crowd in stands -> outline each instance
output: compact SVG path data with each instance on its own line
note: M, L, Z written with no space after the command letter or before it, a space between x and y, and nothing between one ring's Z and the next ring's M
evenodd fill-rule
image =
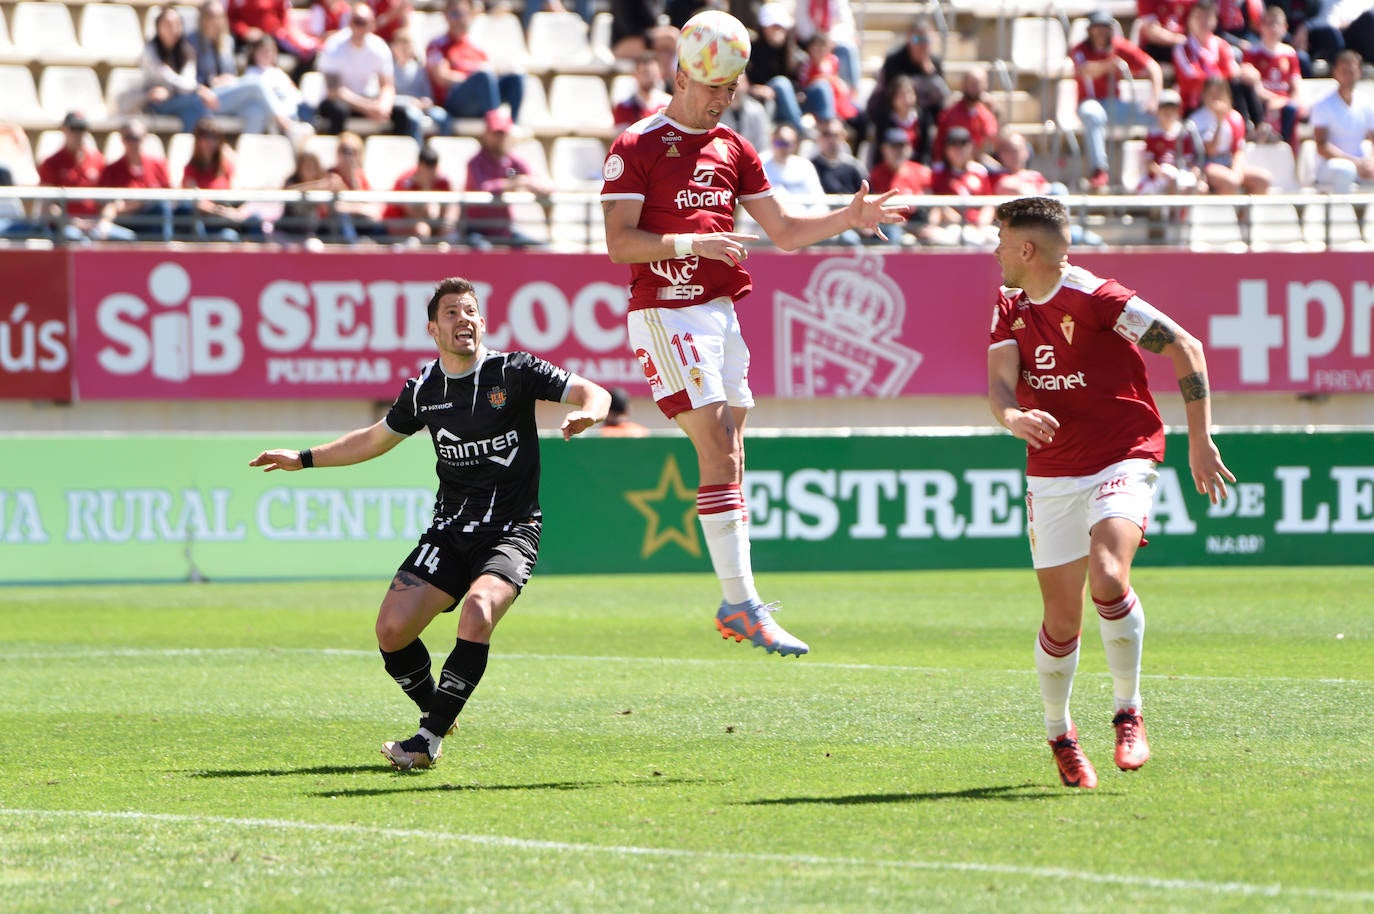
M867 180L873 192L961 196L1070 192L1264 194L1273 176L1248 160L1253 145L1286 144L1296 155L1309 137L1316 154L1315 186L1336 193L1374 187L1374 101L1356 90L1374 43L1374 0L1287 0L1264 8L1259 0L1141 0L1131 33L1106 10L1093 11L1064 65L1075 81L1085 164L1073 188L1034 169L1030 139L999 118L989 98L989 73L983 65L960 66L958 79L947 79L934 20L920 11L866 81L851 0L611 0L608 75L630 74L613 106L605 137L665 108L671 97L675 30L703 6L727 6L755 31L753 54L724 122L760 149L771 184L802 208L824 194L853 194ZM141 59L141 105L118 126L120 154L107 163L82 112L70 112L61 125L63 144L37 164L41 184L64 187L240 189L230 134L282 134L295 150L294 170L278 188L306 191L371 190L363 159L371 133L412 138L414 167L395 170L394 191L468 191L492 194L491 203L289 203L276 216L233 202L63 201L31 213L0 206L0 236L60 233L63 240L251 240L359 242L407 239L491 248L542 244L522 227L503 195L522 191L545 201L556 188L550 175L516 148L527 83L524 71L494 58L473 25L486 11L474 0L443 0L443 28L430 37L413 34L413 0L313 0L307 16L295 15L288 0L201 0L191 23L171 4L158 10ZM912 206L910 221L881 237L844 233L835 244L985 246L996 243L990 208L971 200L963 206ZM185 167L176 178L148 124L168 118L193 140ZM593 19L593 0L526 0L522 25L543 10ZM1114 169L1125 136L1143 141L1140 177L1127 187ZM440 137L474 137L467 159L450 173L436 148ZM1301 82L1320 70L1334 80L1331 92L1308 105ZM0 147L29 147L24 132L7 126ZM0 183L14 178L0 165Z

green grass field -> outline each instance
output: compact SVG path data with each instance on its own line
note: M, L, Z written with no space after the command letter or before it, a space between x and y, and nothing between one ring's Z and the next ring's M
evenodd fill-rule
M1094 620L1087 623L1073 710L1102 782L1095 792L1060 788L1045 743L1030 655L1040 614L1031 571L762 576L763 593L787 607L779 620L813 645L810 657L785 661L719 638L709 622L717 596L710 572L678 577L537 577L497 633L488 672L435 770L401 774L386 768L379 743L414 732L415 712L383 671L371 631L384 582L0 589L0 912L72 911L893 912L1305 912L1374 910L1374 651L1374 568L1137 570L1134 582L1147 610L1145 710L1155 757L1142 771L1125 775L1111 765L1111 692ZM452 645L453 617L441 617L426 639L438 664Z

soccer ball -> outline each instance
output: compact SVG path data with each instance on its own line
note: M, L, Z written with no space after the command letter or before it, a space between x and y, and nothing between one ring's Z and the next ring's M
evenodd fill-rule
M749 60L751 45L747 30L740 21L728 13L718 10L706 10L692 17L682 28L677 45L678 65L692 80L712 86L724 85L736 79L744 70Z

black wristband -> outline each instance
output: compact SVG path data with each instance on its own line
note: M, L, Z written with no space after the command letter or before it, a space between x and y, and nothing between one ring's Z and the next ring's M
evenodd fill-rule
M314 464L313 456L311 451L309 448L303 449L298 452L298 457L301 463L302 468L312 468Z

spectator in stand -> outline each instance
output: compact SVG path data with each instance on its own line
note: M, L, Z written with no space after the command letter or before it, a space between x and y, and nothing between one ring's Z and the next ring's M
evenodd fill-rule
M816 171L823 191L828 195L840 195L851 196L859 191L867 178L866 169L852 154L849 147L847 128L843 121L835 118L820 125L816 142L817 154L810 160Z
M956 126L950 128L945 137L944 158L931 168L931 194L938 196L984 196L991 192L992 183L988 169L975 158L972 134L965 128ZM993 208L989 206L976 206L961 208L942 206L934 209L930 215L930 226L923 239L936 244L987 246L996 242L996 229L993 223Z
M273 122L280 132L289 136L296 142L313 133L314 110L305 102L303 93L292 79L278 64L279 51L275 42L266 35L247 45L248 65L244 74L244 81L258 84L270 106Z
M1005 130L998 137L995 147L1000 168L992 173L991 194L1007 196L1038 196L1063 194L1067 189L1061 184L1054 185L1040 172L1029 167L1031 154L1029 145L1024 135L1013 131Z
M985 68L978 66L967 71L962 81L960 97L943 111L939 117L934 148L934 155L937 162L944 160L944 146L948 133L956 127L962 128L971 139L974 160L990 158L993 143L999 132L998 120L985 99L988 83L988 76Z
M1214 0L1197 0L1187 15L1187 39L1175 48L1173 58L1177 88L1182 98L1184 110L1190 113L1202 104L1201 94L1204 83L1212 77L1221 78L1228 82L1231 96L1245 123L1250 124L1264 123L1265 110L1253 86L1245 84L1241 79L1240 66L1231 45L1216 34L1217 12Z
M905 41L885 57L868 101L868 117L875 127L874 135L881 138L885 133L882 124L889 108L893 84L897 77L906 76L912 80L916 93L916 105L920 112L919 135L915 138L914 157L928 165L933 153L935 129L940 115L952 94L944 78L941 59L933 55L932 41L935 33L928 17L922 13L911 20Z
M1264 9L1263 0L1217 0L1218 23L1217 34L1229 43L1242 54L1261 41L1259 31Z
M1188 135L1182 115L1180 96L1176 90L1166 89L1161 94L1156 114L1157 122L1147 133L1145 139L1145 174L1136 192L1143 194L1177 194L1190 193L1205 188L1201 181L1201 173L1190 151L1199 143L1184 140Z
M444 135L449 134L450 120L448 112L434 101L432 94L432 86L424 63L417 54L409 28L403 28L395 32L390 43L395 74L396 104L408 107L430 119L435 134Z
M819 89L820 105L814 116L817 121L825 121L838 116L859 134L865 133L867 126L864 112L856 105L853 88L840 74L839 58L833 53L834 44L826 32L817 32L811 39L807 47L807 57L799 72L799 83L810 98L813 90Z
M381 221L382 203L356 201L352 202L341 202L336 205L341 231L346 241L354 244L364 238L375 239L386 235L386 227ZM372 191L364 169L364 142L357 133L346 131L339 135L337 150L337 162L330 172L338 177L345 191Z
M1137 0L1137 43L1151 58L1162 64L1173 62L1174 48L1187 41L1186 17L1193 0Z
M1333 65L1336 57L1346 46L1344 31L1353 20L1355 11L1363 7L1363 0L1320 0L1301 25L1295 26L1295 45L1301 50L1309 51L1311 61L1323 61Z
M326 94L317 112L321 133L342 134L348 117L361 117L378 124L388 124L392 133L411 136L418 143L423 143L423 117L417 109L397 102L391 48L374 33L375 15L365 2L355 2L347 30L336 34L326 41L319 55L318 66L325 79Z
M630 418L630 399L627 391L620 387L613 387L608 390L611 397L610 406L600 431L601 437L647 437L650 431L646 427Z
M1087 38L1070 51L1078 90L1078 113L1083 125L1089 165L1089 186L1095 190L1105 189L1110 182L1107 134L1109 125L1146 127L1152 119L1162 87L1163 77L1159 64L1144 52L1117 34L1117 23L1108 11L1098 10L1089 15ZM1150 79L1151 91L1148 98L1120 98L1118 84L1123 71Z
M633 74L636 86L634 94L615 101L613 109L613 121L618 132L632 124L667 107L671 97L663 88L662 70L657 55L646 53L636 60Z
M234 53L234 43L230 33L224 7L220 0L205 0L199 11L199 28L187 38L196 59L196 81L212 94L196 89L194 98L189 97L176 103L185 107L184 122L189 121L193 129L195 121L211 113L242 118L245 132L260 133L274 125L284 133L294 117L294 110L290 118L278 117L266 87L258 84L260 80L239 76ZM169 91L177 91L174 84L168 80ZM177 22L181 19L176 11L171 11Z
M345 239L338 218L329 204L300 200L287 203L275 226L274 239L312 241L337 241ZM308 149L297 150L294 173L286 180L284 189L300 191L328 191L336 193L345 189L342 179L336 174L325 169L317 153Z
M89 134L89 123L80 112L69 112L62 121L63 146L39 164L38 173L41 185L49 187L78 188L99 186L105 163ZM73 229L80 232L82 237L95 240L134 240L134 233L103 216L101 205L95 200L69 199L64 204L61 200L47 203L46 212L49 219L61 225L60 233L69 238Z
M798 154L799 139L796 130L789 125L783 124L775 128L771 145L771 152L763 157L764 172L779 199L796 198L786 205L788 211L802 213L823 213L829 209L822 199L824 192L814 165L807 159ZM858 235L850 232L848 237L836 236L841 243L858 244Z
M176 117L182 121L182 131L190 132L197 122L219 107L219 101L213 89L200 83L197 74L197 53L185 35L183 23L179 13L170 5L162 8L156 17L153 36L145 46L141 62L141 69L144 81L145 107L151 113ZM270 114L264 98L261 103L255 119L245 118L245 131L263 132Z
M194 126L192 154L185 167L182 180L182 189L228 190L232 187L235 168L235 154L212 119L204 118ZM238 241L242 239L261 240L264 234L262 220L245 206L236 206L212 199L200 199L191 208L192 231L197 240Z
M855 21L849 0L796 0L795 33L798 43L809 51L814 39L819 35L827 36L827 54L835 55L838 65L838 75L849 87L857 87L860 77L860 59Z
M738 82L738 88L725 111L721 115L719 123L732 129L743 137L756 151L766 149L772 122L764 105L750 93L750 83L745 75L741 75Z
M376 20L375 33L390 45L399 30L409 28L411 14L414 10L414 4L409 0L369 0Z
M485 251L495 245L521 248L534 246L539 243L515 227L509 204L499 199L502 194L509 192L527 192L546 197L554 189L546 176L537 175L523 159L508 150L513 124L510 116L503 108L495 108L485 116L485 128L479 139L481 148L468 163L466 191L492 193L496 199L490 204L469 204L464 208L465 240L474 248Z
M447 33L431 41L426 51L426 64L432 84L432 96L453 118L481 118L504 103L509 107L512 119L518 118L524 90L524 75L516 73L496 75L491 69L487 54L470 40L469 34L473 13L472 0L447 0L444 9L448 27Z
M457 204L433 202L411 204L389 203L383 212L382 218L387 228L388 234L394 238L416 239L426 241L447 239L456 232L458 209ZM453 189L448 179L438 173L439 155L433 148L427 145L420 150L416 167L402 175L395 184L395 191L418 191L449 192Z
M1229 83L1222 77L1215 76L1207 78L1202 90L1202 105L1188 117L1202 143L1201 157L1203 178L1210 194L1266 194L1273 180L1268 172L1262 169L1248 166L1245 161L1246 131L1242 117L1233 107Z
M798 94L799 75L805 56L797 46L793 35L791 14L780 0L772 0L759 8L758 19L761 39L753 43L749 62L745 71L748 78L748 93L765 106L773 123L788 124L801 132L804 111L815 115L824 108L824 89L818 87L807 92L805 103L800 102Z
M1296 155L1300 141L1296 125L1308 115L1296 101L1300 96L1302 78L1300 61L1294 48L1282 41L1287 32L1287 18L1281 6L1269 6L1260 19L1260 40L1244 52L1241 79L1254 87L1266 110L1266 119L1260 130L1278 135L1291 145Z
M309 16L305 26L306 31L321 45L333 34L347 27L351 14L351 0L312 0L309 7Z
M610 0L610 12L612 17L611 48L613 56L618 60L637 60L643 53L652 52L659 57L661 67L665 73L671 72L676 58L676 43L678 32L669 22L665 12L663 0Z
M1361 76L1362 60L1356 51L1346 50L1337 55L1330 72L1338 85L1332 92L1313 105L1311 123L1319 158L1316 175L1317 188L1335 193L1349 193L1357 190L1364 191L1374 185L1374 156L1369 155L1365 146L1366 141L1374 139L1374 103L1354 93L1355 87Z
M881 106L880 120L873 122L874 136L885 137L892 129L900 129L907 132L913 147L913 157L921 161L920 147L928 132L924 129L922 111L918 108L915 82L909 76L899 75L889 82L886 90L889 97L887 104ZM881 156L880 148L872 149L872 164L876 163Z
M289 54L298 62L297 75L310 67L321 45L318 39L297 26L290 15L291 5L290 0L228 0L226 8L230 27L237 45L243 47L263 35L268 35L275 41L282 52Z
M167 163L163 158L146 154L143 147L147 134L146 124L140 118L131 118L119 130L124 149L124 156L104 166L100 178L100 186L110 188L151 189L170 189ZM172 204L165 200L121 200L104 203L101 218L132 231L139 240L169 243L173 237Z
M931 192L932 170L923 163L911 159L912 146L909 133L900 129L893 129L881 139L880 148L881 159L872 169L869 176L870 192L880 195L896 188L901 196L918 196ZM908 242L923 239L930 229L928 209L909 205L908 221L899 229L893 225L888 228L885 239L875 233L864 237L864 244L885 245L899 247Z

